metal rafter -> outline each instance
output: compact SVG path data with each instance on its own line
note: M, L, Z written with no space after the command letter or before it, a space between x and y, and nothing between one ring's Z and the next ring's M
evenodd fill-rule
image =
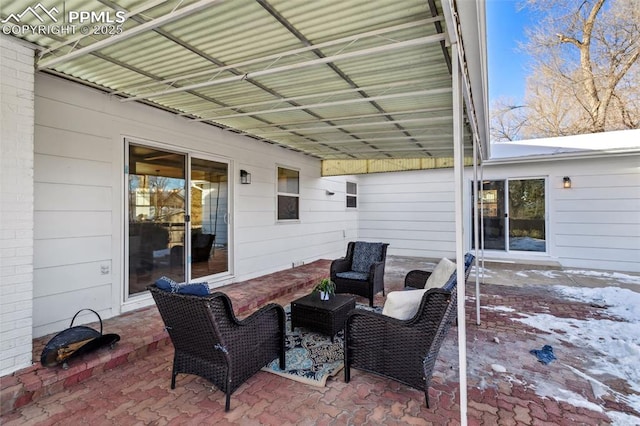
M417 124L423 124L445 122L450 122L453 120L452 116L445 116L441 117L424 117L420 118L399 120L383 121L363 123L348 123L339 125L335 124L331 127L312 127L288 129L283 131L265 132L259 133L262 135L268 135L287 134L291 132L304 131L311 131L316 130L320 131L327 130L332 130L332 128L343 128L374 127L387 125L416 123ZM394 130L385 130L388 132Z
M450 94L453 90L450 88L442 88L440 89L434 89L410 92L378 96L366 98L360 98L347 100L327 102L301 106L257 111L247 113L226 115L213 117L195 119L191 121L207 121L234 118L257 114L270 114L289 111L299 110L309 108L320 108L333 106L367 102L371 102L372 100L395 99L405 97L419 96L421 95L428 96Z
M127 102L164 96L188 90L193 90L227 83L243 81L249 78L256 78L283 72L289 71L326 64L335 61L382 53L394 50L434 43L444 40L444 34L440 34L389 44L331 56L284 66L249 72L243 75L234 76L221 79L192 84L178 88L172 89L126 98L121 102Z
M422 26L441 21L444 18L436 16L436 17L411 22L381 29L366 32L351 36L320 43L313 45L282 52L229 65L225 65L212 69L207 69L192 73L175 75L157 82L151 82L124 88L112 94L123 94L129 91L135 91L158 84L163 84L172 86L179 81L185 79L189 79L206 76L216 75L222 72L264 62L270 62L290 56L296 56L309 51L351 42L362 39Z
M260 5L266 10L291 33L308 47L312 45L311 41L309 40L268 3L264 0L257 0ZM349 84L353 89L359 89L359 86L335 64L332 62L328 62L327 66L338 75L341 79ZM376 101L371 101L370 104L391 121L391 117L387 115L387 113ZM327 58L318 48L311 51L319 58ZM362 97L370 99L370 96L363 90L358 92ZM400 126L397 126L399 130L404 131Z
M378 113L366 114L340 117L321 120L309 120L279 123L278 126L287 126L311 124L330 121L333 122L347 120L357 120L371 118L379 118L384 114ZM435 108L428 108L413 110L399 111L395 111L390 114L394 116L401 115L419 114L428 113L450 112L450 108L440 107ZM243 132L253 131L261 129L275 127L273 126L260 126L254 127L245 128Z
M201 0L195 3L174 11L159 18L154 19L146 23L125 31L121 33L99 41L92 44L59 57L43 61L39 61L37 66L39 70L52 67L76 58L123 41L140 34L158 27L175 21L182 18L200 11L208 7L212 4L224 0Z
M328 97L336 95L360 92L366 90L389 89L413 85L424 84L425 80L419 80L415 79L406 81L374 85L360 88L345 89L305 95L301 95L287 98L277 98L265 101L256 102L212 109L204 111L200 111L200 113L212 113L223 110L235 108L243 108L281 103L321 97Z

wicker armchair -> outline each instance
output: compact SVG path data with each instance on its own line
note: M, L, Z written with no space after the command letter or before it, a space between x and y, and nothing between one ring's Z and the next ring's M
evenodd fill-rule
M154 285L149 287L175 349L171 382L171 389L175 388L176 375L180 373L197 375L208 380L226 394L225 412L229 410L231 394L250 377L275 358L279 357L281 369L285 369L285 314L283 308L276 304L268 304L241 321L235 317L230 299L225 294L217 292L207 296L195 296L172 293L159 289Z
M405 277L405 288L412 288L421 289L425 287L426 282L431 275L431 271L417 270L411 270ZM474 255L470 253L466 253L464 258L465 268L465 283L470 273L471 267L475 259ZM447 283L443 288L447 289L449 287L453 284L454 286L454 276L452 276Z
M378 313L362 310L353 310L347 318L345 329L345 342L344 361L345 382L350 382L350 371L352 367L392 379L425 392L425 405L429 407L428 389L439 350L457 314L456 273L454 272L443 288L429 289L422 297L418 310L414 317L407 320L401 320ZM465 258L465 268L467 277L474 258L472 254L468 254ZM423 277L421 289L429 276L415 272L411 278Z
M369 298L369 305L373 307L373 297L382 290L384 296L384 276L387 246L387 243L371 243L358 241L358 242L348 242L346 257L334 260L331 265L330 272L331 279L336 285L335 293L346 293L353 294Z

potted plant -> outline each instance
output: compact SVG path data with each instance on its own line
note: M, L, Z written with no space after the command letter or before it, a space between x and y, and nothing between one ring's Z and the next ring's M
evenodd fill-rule
M329 300L330 295L335 293L335 283L329 278L324 278L318 283L314 289L314 292L319 292L321 300Z

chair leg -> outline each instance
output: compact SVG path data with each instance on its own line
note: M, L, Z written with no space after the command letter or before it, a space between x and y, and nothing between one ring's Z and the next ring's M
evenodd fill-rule
M428 389L429 388L425 389L425 399L426 407L429 408L430 408L429 403L429 398Z
M284 350L282 350L280 354L279 361L281 371L286 369L286 355Z
M230 402L231 394L229 390L227 390L226 395L225 412L228 412L230 409Z
M348 365L346 364L345 363L344 372L344 377L345 383L349 383L350 379L350 369Z
M171 389L175 389L175 386L177 373L173 372L172 371L171 385Z

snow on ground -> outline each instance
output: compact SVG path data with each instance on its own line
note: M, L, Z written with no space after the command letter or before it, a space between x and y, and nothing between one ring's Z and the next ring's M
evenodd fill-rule
M563 273L570 275L579 275L592 277L601 278L608 280L613 280L622 283L627 284L631 284L640 285L640 276L634 276L618 272L599 271L585 270L570 270L563 270Z
M515 312L515 309L509 307L503 306L483 306L480 308L491 311L506 312Z
M604 307L602 313L612 319L585 319L561 318L546 314L520 314L524 317L512 319L551 334L545 338L549 341L554 340L588 348L598 355L589 360L590 366L587 372L579 372L571 367L567 366L591 382L596 397L608 393L618 400L627 404L640 412L640 335L640 293L616 287L598 288L590 288L554 286L554 290L567 298ZM582 397L557 387L542 383L536 383L535 387L539 395L565 401L575 406L584 406L588 408L591 403ZM636 394L630 395L623 395L610 389L599 378L614 376L625 381ZM607 413L617 425L639 424L640 418L622 413Z

